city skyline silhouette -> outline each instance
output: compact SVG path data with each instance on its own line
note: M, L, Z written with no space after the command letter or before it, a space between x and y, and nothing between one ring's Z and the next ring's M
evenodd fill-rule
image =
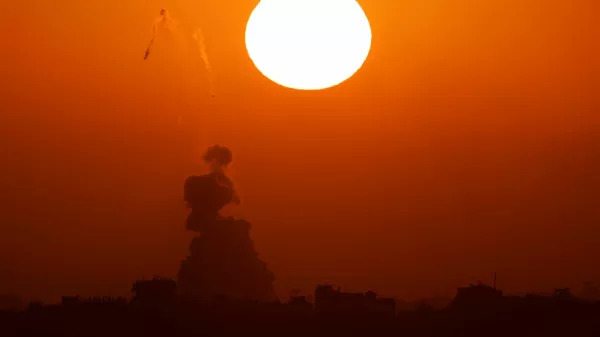
M131 285L160 276L176 293L171 306L181 317L158 311L161 325L178 320L185 327L198 310L218 318L218 309L259 306L269 313L251 323L262 332L265 320L284 314L280 329L294 330L295 322L317 318L316 290L331 285L327 293L359 311L389 306L393 299L396 313L393 318L373 318L407 335L446 334L472 318L483 326L516 327L528 311L540 316L527 322L532 326L586 326L597 313L593 301L600 299L600 175L600 29L597 22L598 0L485 0L338 0L352 5L361 25L352 24L349 11L288 11L284 17L269 10L252 23L250 19L261 0L181 1L133 0L122 2L63 0L22 2L7 0L1 22L0 104L0 310L11 326L50 326L46 315L56 315L57 326L78 316L63 314L63 295L79 308L113 300L110 324L117 326L128 317L144 318L158 312L136 301ZM324 90L296 90L286 86L330 83L351 76ZM498 317L484 316L470 305L476 302ZM302 45L302 53L276 54ZM215 296L223 308L205 307ZM336 2L325 0L322 10L331 10ZM297 334L320 331L315 325Z

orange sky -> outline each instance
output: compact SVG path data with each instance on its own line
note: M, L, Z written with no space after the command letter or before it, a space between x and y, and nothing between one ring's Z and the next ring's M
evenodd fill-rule
M555 286L579 287L586 280L599 282L600 236L600 26L596 23L600 7L597 0L361 0L374 33L371 54L361 70L343 85L321 92L298 92L275 85L256 71L245 51L244 28L256 1L128 0L12 0L3 6L0 34L1 115L0 126L0 293L16 292L26 297L53 298L63 294L127 294L134 279L155 274L174 276L187 251L191 234L185 232L182 181L199 170L200 152L211 143L225 143L235 151L234 177L245 203L241 214L254 223L253 236L260 253L277 275L277 287L283 296L293 287L308 292L319 282L330 281L352 290L371 290L406 298L453 293L454 287L479 280L488 281L497 270L499 286L510 292L550 289ZM158 47L148 62L142 61L153 21L163 6L182 22L203 27L214 72L217 100L211 98L200 58Z

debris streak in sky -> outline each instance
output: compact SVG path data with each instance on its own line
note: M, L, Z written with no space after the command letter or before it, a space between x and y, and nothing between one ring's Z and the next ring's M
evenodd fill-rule
M215 97L213 88L212 77L212 73L211 66L209 61L204 38L201 28L197 28L192 35L198 46L201 58L204 63L209 79L209 83L212 97Z
M159 30L164 29L172 33L179 29L177 21L173 20L168 11L162 8L159 15L155 20L153 26L152 37L147 48L144 56L144 60L147 60L151 52L153 44L159 33ZM197 28L193 32L191 36L194 40L206 69L208 77L211 95L214 99L215 97L212 78L212 69L208 57L207 50L203 33L201 29Z
M169 30L173 30L176 24L174 23L166 9L162 8L159 15L155 20L153 26L152 37L147 48L144 56L144 60L146 60L150 54L150 51L153 44L157 35L159 29L164 28Z

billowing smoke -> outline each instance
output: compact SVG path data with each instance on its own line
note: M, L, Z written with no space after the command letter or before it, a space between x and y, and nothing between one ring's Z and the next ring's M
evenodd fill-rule
M154 43L160 32L164 30L173 33L177 33L185 37L190 35L194 40L206 69L209 82L211 96L215 99L212 77L212 68L209 61L205 40L202 30L199 28L194 29L191 34L178 23L178 21L174 20L168 11L164 8L160 10L159 16L155 20L153 25L152 36L144 56L144 60L147 60L151 52Z
M220 145L214 145L209 147L205 153L203 159L210 167L212 172L223 172L232 161L233 157L230 149L224 146Z
M184 198L191 210L186 222L186 229L201 234L193 239L190 245L190 254L180 265L177 282L178 292L185 297L211 301L217 296L223 296L235 300L249 300L271 302L277 300L273 285L274 275L259 257L250 234L251 224L243 219L223 213L223 209L232 203L240 203L231 182L224 172L233 159L231 151L225 146L215 145L208 148L203 157L204 161L210 165L213 172L202 175L188 177L184 185Z
M213 145L207 149L202 159L208 164L211 172L216 174L218 183L228 188L233 189L234 193L233 198L233 202L238 204L242 201L239 196L235 191L232 180L226 175L226 170L233 160L233 156L231 150L225 146L219 145Z

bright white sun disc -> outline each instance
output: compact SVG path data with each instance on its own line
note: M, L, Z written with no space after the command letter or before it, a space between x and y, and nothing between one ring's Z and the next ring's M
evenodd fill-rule
M259 71L269 79L285 87L304 90L316 90L328 88L339 84L346 80L359 70L367 57L371 46L371 31L369 22L363 10L355 0L262 0L253 11L248 21L245 34L246 46L249 56Z

